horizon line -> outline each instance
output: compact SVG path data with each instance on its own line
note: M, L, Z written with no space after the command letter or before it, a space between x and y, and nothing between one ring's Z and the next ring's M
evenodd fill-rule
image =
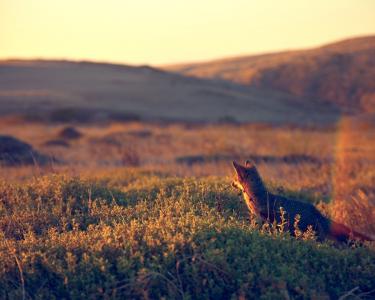
M372 34L349 36L345 38L336 39L331 42L325 43L309 47L291 48L286 48L261 52L232 54L224 56L213 58L193 60L189 61L189 60L177 62L155 64L149 63L129 63L124 61L120 61L100 59L66 57L30 56L21 57L13 56L8 56L0 57L0 62L32 61L49 62L62 62L85 63L114 65L136 67L150 67L159 69L183 65L189 65L209 63L211 62L229 60L239 58L262 56L282 53L307 51L317 49L338 43L356 39L375 37L375 33Z

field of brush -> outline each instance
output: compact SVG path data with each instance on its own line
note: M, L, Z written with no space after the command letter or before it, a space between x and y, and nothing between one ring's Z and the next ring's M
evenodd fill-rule
M78 299L83 298L208 299L371 299L375 293L375 248L373 243L335 244L331 242L317 242L310 232L295 238L284 232L279 224L260 224L250 218L242 199L231 186L232 175L231 161L250 159L255 162L268 187L272 192L315 204L324 214L363 233L375 236L375 132L373 124L348 118L329 128L305 128L228 124L204 125L173 123L126 123L95 125L74 125L75 134L63 134L65 125L25 123L14 118L0 121L0 132L17 138L32 145L35 151L51 158L42 163L14 166L3 164L0 171L0 299Z

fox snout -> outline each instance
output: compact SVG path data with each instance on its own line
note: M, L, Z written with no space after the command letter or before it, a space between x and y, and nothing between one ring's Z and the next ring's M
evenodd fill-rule
M243 192L244 189L241 183L244 179L246 174L246 169L242 166L234 161L232 163L236 173L235 178L232 183L232 186L237 189Z
M235 170L236 174L235 178L232 183L232 186L240 191L239 195L244 192L245 188L244 189L244 184L246 184L247 172L249 167L254 165L251 162L247 161L245 162L245 166L243 166L239 164L235 161L232 162L232 163Z

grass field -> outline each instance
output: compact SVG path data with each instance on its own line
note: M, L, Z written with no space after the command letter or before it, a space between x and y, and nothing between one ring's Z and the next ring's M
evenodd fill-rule
M1 133L11 135L29 143L39 152L54 157L48 164L0 168L0 298L17 299L141 298L148 299L332 299L371 299L375 292L375 244L338 244L316 242L313 234L307 233L296 239L283 232L281 224L259 224L250 218L238 193L230 186L232 174L230 161L250 158L255 161L269 189L276 193L316 204L323 213L361 232L375 235L375 133L372 123L353 119L343 119L335 126L324 129L230 124L200 125L176 123L115 123L104 125L74 125L83 136L75 139L62 138L59 134L64 125L19 122L10 118L0 123Z

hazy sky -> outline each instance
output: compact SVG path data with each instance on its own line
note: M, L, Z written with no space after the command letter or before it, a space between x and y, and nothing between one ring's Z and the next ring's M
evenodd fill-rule
M314 46L352 36L375 34L375 0L178 0L0 0L0 58L59 58L97 60L137 64L164 64L188 61L196 61L224 57Z

